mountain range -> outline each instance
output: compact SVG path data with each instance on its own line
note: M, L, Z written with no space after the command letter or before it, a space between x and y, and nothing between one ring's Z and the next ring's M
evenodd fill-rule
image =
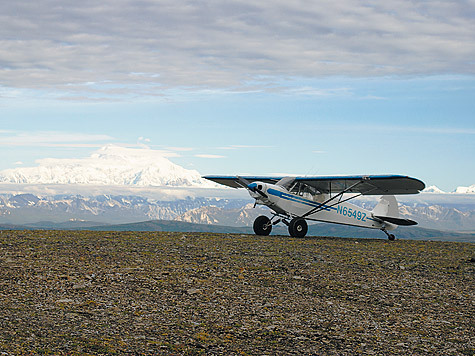
M41 228L91 228L95 226L111 226L119 224L133 224L154 221L172 221L176 223L201 224L212 226L227 226L231 228L249 228L257 216L269 214L269 210L258 206L254 209L252 199L241 194L236 198L237 190L229 188L218 189L219 185L203 179L198 171L184 168L168 160L170 152L141 148L128 148L109 145L92 153L89 157L77 159L39 159L36 167L22 167L0 171L0 202L0 224L16 225ZM420 227L432 229L471 232L475 231L475 185L467 187L458 187L453 193L445 193L435 186L426 187L425 192L414 197L409 196L400 202L400 212L403 217L418 221ZM360 197L354 203L371 210L377 202L373 197ZM206 191L207 195L190 194ZM58 195L59 186L63 191Z
M139 187L179 187L212 188L218 187L215 183L202 179L198 171L184 168L170 161L167 157L173 156L171 152L144 148L129 148L110 144L95 151L89 157L70 159L47 158L36 160L37 166L33 167L19 167L0 171L0 183L7 184L36 185L55 185L106 186ZM470 194L475 193L475 184L467 187L458 187L451 193L460 194ZM428 193L445 194L437 186L429 186L424 191Z
M236 227L251 226L255 218L260 215L269 215L269 209L259 206L254 209L251 199L190 198L170 201L163 201L137 196L123 196L105 195L90 197L86 197L78 195L61 195L40 197L32 194L23 194L13 195L5 194L0 196L0 223L7 224L31 224L43 221L58 223L69 221L86 221L99 224L109 224L132 223L148 220L172 220L190 223L229 226ZM418 221L420 227L442 230L461 231L475 231L475 210L473 205L467 204L431 204L424 203L400 203L400 214L404 217ZM354 201L359 205L370 210L375 206L375 201Z
M422 191L425 193L448 194L471 194L475 193L475 184L467 187L461 186L457 187L455 190L449 193L443 191L436 186L434 185L427 187Z

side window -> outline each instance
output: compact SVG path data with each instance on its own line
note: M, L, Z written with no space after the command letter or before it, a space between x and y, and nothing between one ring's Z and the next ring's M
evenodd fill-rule
M306 199L311 200L319 201L321 198L321 193L316 188L297 182L290 189L290 193L303 197Z
M295 195L299 195L299 192L301 184L298 182L297 182L290 188L289 192Z
M306 199L312 200L313 196L311 187L308 186L304 186L301 193L302 193L301 195Z

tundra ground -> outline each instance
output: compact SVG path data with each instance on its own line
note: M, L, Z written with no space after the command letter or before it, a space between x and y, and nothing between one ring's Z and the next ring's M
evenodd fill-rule
M117 354L146 355L341 355L367 354L475 355L475 244L465 243L398 240L315 237L300 239L279 236L261 237L246 235L151 232L1 231L0 239L0 355L52 354L57 355L104 355Z

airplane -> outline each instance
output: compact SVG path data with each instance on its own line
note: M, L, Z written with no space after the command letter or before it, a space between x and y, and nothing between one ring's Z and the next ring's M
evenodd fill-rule
M284 177L260 176L213 176L209 175L202 178L227 186L235 188L245 188L255 200L254 208L257 204L268 206L272 211L272 218L262 215L256 218L253 224L255 234L263 236L269 235L273 226L281 222L288 226L289 234L293 237L304 238L308 231L307 220L334 223L382 230L387 236L390 241L395 240L395 235L388 232L400 226L418 225L416 221L399 217L398 202L393 195L406 194L417 194L425 188L425 184L420 180L406 176L398 175L321 176L310 177L306 176ZM350 203L348 201L365 195L382 195L376 207L370 211Z

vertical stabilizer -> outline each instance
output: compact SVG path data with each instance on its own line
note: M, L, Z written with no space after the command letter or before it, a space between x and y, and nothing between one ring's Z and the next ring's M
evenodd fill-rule
M399 214L398 203L396 199L393 195L386 195L381 197L379 202L373 210L372 213L376 216L384 216L398 218Z

